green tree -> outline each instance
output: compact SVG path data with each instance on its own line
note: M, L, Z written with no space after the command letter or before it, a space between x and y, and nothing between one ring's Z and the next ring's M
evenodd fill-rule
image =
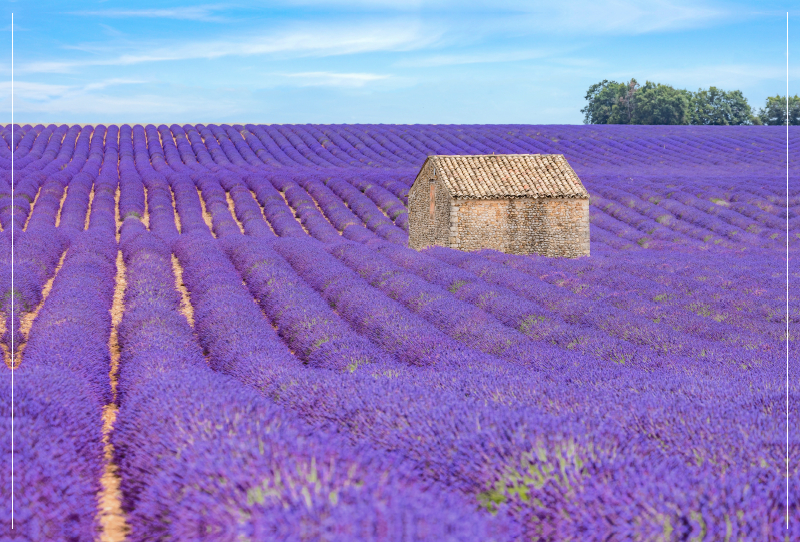
M627 83L621 83L605 80L590 87L585 97L589 103L580 111L585 114L584 123L589 124L630 124L636 108L636 97L640 86L634 79Z
M712 85L708 90L700 89L693 95L691 117L691 124L700 125L745 125L754 123L754 116L751 108L741 91L737 90L727 92Z
M587 92L585 98L589 104L580 111L585 114L584 124L608 124L616 105L618 105L621 93L620 90L625 85L613 81L603 80L602 82L592 85Z
M691 92L674 88L668 85L659 84L648 81L642 87L633 77L628 83L605 80L590 87L585 97L588 103L581 111L585 114L584 123L589 124L688 124L690 117Z
M658 84L648 81L636 91L635 106L631 120L631 124L658 125L669 125L688 124L690 119L690 108L691 94L687 91L674 88L668 85Z
M785 96L777 96L767 98L765 108L760 110L758 117L763 124L768 125L782 125L786 124L786 109L787 105ZM789 125L800 125L800 97L796 95L789 98L788 109L789 107Z
M628 83L621 84L618 90L618 101L616 105L613 109L608 124L631 124L635 117L640 86L633 77Z
M634 78L626 83L605 80L590 87L585 97L588 103L581 111L585 115L584 124L644 124L657 125L680 124L714 125L773 124L785 123L784 99L779 96L768 98L766 108L755 114L740 90L726 91L713 86L706 90L700 88L696 93L648 81L641 87ZM800 124L800 97L790 98L790 124Z

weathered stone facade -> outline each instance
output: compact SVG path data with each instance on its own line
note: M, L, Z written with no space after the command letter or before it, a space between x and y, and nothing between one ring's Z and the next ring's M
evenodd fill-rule
M469 251L487 248L514 254L537 254L554 257L575 257L589 254L589 201L582 199L560 198L512 198L484 200L452 200L450 221L457 226L448 246L452 248Z
M548 196L526 195L537 188L537 180L514 174L518 186L524 187L526 194L503 195L502 183L490 178L490 186L480 185L481 197L471 197L462 182L459 197L452 197L452 186L456 183L442 169L442 163L429 156L410 190L408 198L409 218L409 246L417 250L434 245L469 251L487 248L515 254L537 254L554 257L569 257L588 256L590 252L588 195L570 167L571 178L562 182L558 175L548 177ZM474 173L474 162L470 166L453 168L456 174ZM517 155L503 156L505 163L512 162ZM558 197L557 190L562 190L567 197ZM522 155L528 160L539 155ZM492 191L500 193L491 198Z
M449 192L439 176L434 176L434 166L429 160L418 178L424 178L427 182L415 182L408 194L409 219L412 215L416 218L409 221L409 246L418 249L433 245L442 246L449 246L450 234L450 215L451 209ZM431 194L435 195L434 200L433 212L431 212Z

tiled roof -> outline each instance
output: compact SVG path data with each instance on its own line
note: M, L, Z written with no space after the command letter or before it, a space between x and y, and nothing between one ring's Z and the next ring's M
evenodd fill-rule
M522 154L508 155L437 155L429 157L453 197L471 199L522 197L540 198L545 197L589 198L588 193L563 155Z

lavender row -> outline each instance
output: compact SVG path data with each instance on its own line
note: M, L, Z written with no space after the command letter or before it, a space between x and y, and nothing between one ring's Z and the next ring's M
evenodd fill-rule
M313 199L320 208L329 222L348 239L356 241L366 240L375 238L376 234L365 227L361 219L352 212L339 197L326 186L321 179L311 175L304 176L294 176L297 181Z
M370 248L396 265L450 292L453 296L490 314L507 326L517 330L531 339L554 345L564 350L558 353L552 352L554 359L572 351L614 362L631 364L644 363L654 355L647 349L618 338L610 336L595 328L569 323L560 316L543 305L524 298L509 289L486 282L474 274L427 255L385 243L369 243Z
M245 235L262 238L274 238L275 235L266 219L259 203L253 193L242 179L230 174L220 176L220 184L226 190L232 201L236 218L243 228Z
M329 248L330 252L373 286L412 312L417 314L452 338L472 348L536 370L551 369L551 359L558 357L561 364L566 353L557 349L533 342L520 331L506 326L490 314L457 298L445 289L427 282L410 273L406 273L363 245L340 244ZM577 358L571 361L581 363Z
M111 325L109 312L114 289L116 245L105 236L90 231L74 239L68 251L62 267L56 276L47 299L35 319L24 352L22 365L37 366L54 366L71 370L87 382L96 400L102 404L108 403L110 398L108 337Z
M15 442L18 465L16 503L15 532L32 539L73 540L94 540L99 530L96 519L97 495L104 466L101 438L101 409L110 399L108 335L110 330L109 312L114 284L116 246L93 230L75 238L51 292L34 322L20 367L16 372ZM7 524L10 518L3 512L2 523ZM2 460L5 464L11 453L5 453ZM10 487L10 481L5 479L4 488ZM10 413L3 412L6 419Z
M331 308L315 290L307 285L284 259L263 243L241 238L226 239L223 246L247 285L250 292L275 325L280 335L298 357L311 367L353 372L363 365L376 366L382 370L396 366L397 362L362 336L354 332Z
M654 352L694 358L704 358L729 363L734 359L740 364L760 363L764 356L774 355L775 351L745 353L731 346L723 346L684 335L672 329L641 318L632 317L624 311L611 306L601 306L574 295L569 295L560 288L540 281L531 281L529 276L506 266L492 263L479 256L448 250L433 248L428 253L445 262L476 274L485 280L505 287L524 297L543 304L566 320L596 327L613 336L621 338L650 349Z
M725 214L717 204L712 207L706 206L700 206L694 198L688 194L681 195L680 190L668 192L667 198L661 199L657 205L682 221L728 238L734 238L738 241L759 246L775 246L768 239L760 239L746 229L756 224L746 220L739 221L734 213ZM626 191L637 194L638 190L626 187ZM726 221L718 218L722 214Z
M386 189L379 185L371 184L366 178L359 176L350 176L347 180L373 201L396 225L408 233L408 213L405 203L401 201Z
M343 180L332 176L324 181L325 185L329 188L347 204L351 211L361 218L366 226L377 234L392 242L407 245L407 233L393 224L373 202L350 184Z
M311 196L291 178L276 174L269 177L274 187L282 193L287 203L294 212L297 218L312 237L324 242L334 242L340 239L339 231L327 221Z
M661 305L675 308L682 312L687 310L705 312L707 316L741 328L765 330L766 321L781 313L785 313L785 296L777 292L786 277L774 277L777 265L768 252L756 259L733 252L716 254L725 265L709 265L708 258L690 253L682 253L679 258L667 261L657 254L642 253L636 256L637 265L632 266L625 262L617 262L614 258L592 259L592 263L599 271L590 277L614 290L626 288ZM563 279L565 285L578 283L565 274ZM797 313L796 300L790 300L790 312ZM774 292L778 294L772 298L765 297L766 292ZM749 294L746 298L741 298L740 291ZM569 269L572 265L565 262L562 267ZM521 259L511 258L516 262L523 263Z
M572 291L600 305L610 305L663 325L668 325L675 330L707 340L728 342L751 349L771 348L762 338L725 324L719 314L714 315L715 319L704 318L696 314L689 314L684 310L679 311L667 310L659 303L669 296L662 286L649 280L636 277L625 272L625 265L611 274L606 269L594 271L593 267L601 267L596 264L586 264L575 261L559 262L555 265L548 259L536 257L523 258L496 253L487 253L487 258L511 268L517 269L529 274L533 280L541 280ZM635 288L636 294L628 293ZM609 286L603 285L610 282Z
M264 216L269 223L274 233L282 237L306 237L307 234L295 218L293 212L289 209L280 192L262 175L251 174L244 177L245 183L263 210Z
M323 245L309 239L285 240L281 239L274 242L273 248L290 263L297 273L311 286L321 294L354 329L405 363L421 366L438 365L445 367L471 366L488 368L506 365L498 359L466 348L389 298L381 294L357 275L324 251Z
M12 410L11 375L9 370L3 370L3 380L0 384L0 419L6 428L0 447L0 497L8 504L0 512L0 527L7 533L14 533L12 540L41 540L91 542L100 534L97 520L97 499L103 467L101 424L101 405L85 380L68 367L24 364L15 370L13 400L14 510L13 531L11 519L12 486L11 473L12 441L11 428Z

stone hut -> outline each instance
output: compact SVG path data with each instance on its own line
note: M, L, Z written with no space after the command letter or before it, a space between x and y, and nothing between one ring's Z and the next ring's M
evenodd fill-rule
M589 194L563 155L525 155L429 156L423 165L408 194L409 223L409 246L418 250L433 244L467 251L488 248L515 254L537 254L556 257L588 256L590 252L589 225Z

